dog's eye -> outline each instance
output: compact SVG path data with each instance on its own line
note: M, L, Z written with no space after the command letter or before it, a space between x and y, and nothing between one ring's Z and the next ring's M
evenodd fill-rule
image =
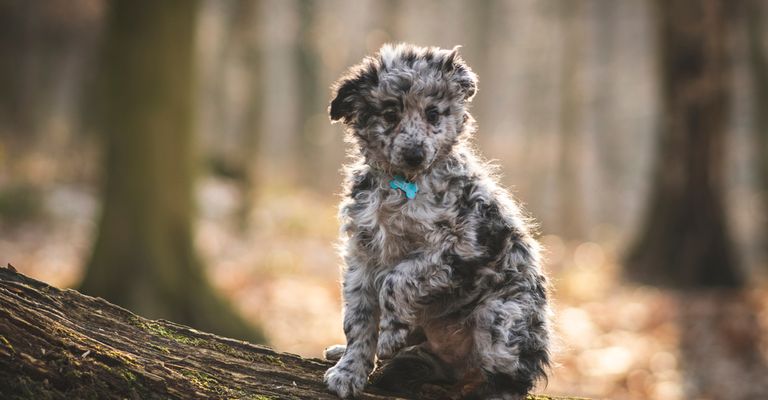
M437 124L439 120L440 116L440 114L436 108L431 108L426 111L426 118L427 122L433 125Z
M398 122L399 120L399 116L397 112L393 111L387 111L382 114L383 119L390 124L394 124Z

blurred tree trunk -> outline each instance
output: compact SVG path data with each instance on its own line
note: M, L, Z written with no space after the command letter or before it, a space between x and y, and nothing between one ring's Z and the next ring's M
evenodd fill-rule
M728 229L724 203L724 165L727 111L730 101L730 88L727 4L726 0L683 0L677 1L657 0L658 40L660 55L661 124L656 165L645 221L639 236L629 252L626 264L626 276L638 282L676 287L735 287L743 284Z
M247 326L214 292L207 280L194 248L192 231L193 209L193 183L196 166L193 148L193 50L197 2L190 0L158 1L112 1L107 23L101 81L103 113L102 128L106 132L104 163L105 172L102 214L98 234L81 288L86 293L101 297L147 316L172 320L233 337L256 340L262 338Z
M258 11L261 1L240 0L239 11L246 16L237 20L243 32L241 36L245 47L244 61L251 72L249 104L245 114L243 153L245 159L246 177L243 187L243 198L239 214L242 220L247 224L256 197L255 190L257 185L256 160L259 149L260 139L262 135L261 126L263 104L262 100L265 96L262 71L261 65L262 61L260 36L257 31L256 24L260 15Z
M621 186L625 164L624 154L622 150L626 148L617 115L619 110L617 106L618 100L616 93L616 79L621 73L616 62L617 54L617 33L621 23L619 10L622 4L612 1L594 3L592 19L595 26L594 42L597 73L599 77L595 83L595 100L592 105L592 114L594 118L595 151L598 157L598 179L601 184L599 190L600 195L593 197L599 211L595 222L616 225L621 221L620 211L624 207Z
M0 175L10 176L15 180L27 180L30 175L38 175L38 185L40 176L25 166L27 158L41 155L56 159L67 158L69 148L78 146L82 155L83 140L74 143L81 117L79 108L91 66L91 58L99 38L102 5L84 0L53 0L44 2L28 1L0 1L0 94ZM76 169L79 162L59 163L56 179Z
M248 99L240 126L239 139L240 145L234 157L237 166L236 170L240 172L236 180L241 192L240 204L235 214L237 225L241 230L246 230L249 226L250 215L256 199L256 191L258 175L256 170L261 132L261 126L264 92L262 78L262 67L261 44L258 32L258 25L260 1L252 0L238 0L234 6L233 31L231 35L232 48L236 46L240 62L248 72Z
M562 57L559 131L560 131L558 177L559 197L560 203L558 208L560 233L567 239L581 238L584 234L584 219L583 193L581 189L583 185L582 175L584 159L583 142L583 105L584 95L581 66L584 62L583 53L584 41L583 12L583 1L574 0L560 3L560 12L563 53Z
M758 174L760 181L759 187L762 192L764 203L764 212L768 217L768 58L766 54L766 43L765 38L768 33L765 29L765 19L766 15L765 4L757 0L750 0L746 9L748 44L753 83L753 106L755 118L754 125L755 142L757 150ZM768 237L768 232L763 233Z
M315 0L298 0L299 31L296 46L296 61L298 65L298 73L299 91L298 96L299 108L298 117L299 124L298 150L299 176L302 183L315 187L322 187L322 183L317 173L319 158L317 146L317 138L318 132L314 132L312 121L313 117L320 114L324 116L325 100L321 101L319 96L318 75L320 64L315 45L315 15L317 11L317 5Z

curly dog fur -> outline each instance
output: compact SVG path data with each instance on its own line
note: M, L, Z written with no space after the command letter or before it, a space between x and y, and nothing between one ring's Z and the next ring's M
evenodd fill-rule
M375 357L397 366L377 381L393 389L407 381L452 381L461 397L483 399L522 399L539 378L545 378L549 359L549 315L546 278L540 265L539 246L530 234L529 223L509 194L497 184L490 166L479 159L468 142L475 126L467 107L477 89L477 78L455 50L399 45L384 45L376 55L364 59L337 82L329 112L331 119L346 124L348 141L352 142L354 162L347 166L344 197L340 209L342 255L346 265L343 272L344 330L347 341L346 348L334 349L341 359L324 376L329 389L344 399L360 395L373 369ZM390 186L390 181L399 174L419 187L416 197L409 200L403 192Z

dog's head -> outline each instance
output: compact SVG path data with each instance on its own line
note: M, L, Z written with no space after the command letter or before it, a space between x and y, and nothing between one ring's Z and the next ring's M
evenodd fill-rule
M374 56L365 58L361 64L355 66L334 85L334 96L329 109L331 120L346 123L349 132L360 146L367 162L392 173L414 176L427 169L439 158L446 155L472 123L467 107L477 89L477 77L458 55L458 47L451 50L427 48L401 44L396 46L386 45Z

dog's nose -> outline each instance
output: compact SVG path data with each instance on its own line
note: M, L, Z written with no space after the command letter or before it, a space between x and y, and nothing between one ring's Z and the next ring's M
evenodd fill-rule
M412 147L405 150L405 152L403 156L406 163L411 167L415 167L421 164L424 159L424 150L420 147Z

